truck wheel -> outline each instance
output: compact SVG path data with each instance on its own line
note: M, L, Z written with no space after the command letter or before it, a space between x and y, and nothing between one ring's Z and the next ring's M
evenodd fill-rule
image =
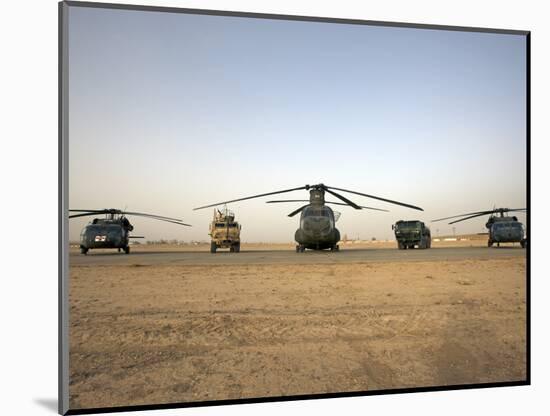
M301 244L300 244L296 246L296 252L303 253L305 250L305 246Z
M234 252L235 251L234 246L231 246L230 248L230 252Z
M83 246L81 246L80 249L81 254L86 255L87 255L87 253L89 249Z
M240 252L240 243L236 243L233 247L233 252L238 253Z
M339 251L339 245L335 244L337 245L333 245L331 248L331 251Z
M527 242L524 238L520 243L522 248L525 248L527 243Z
M210 252L212 253L216 253L217 247L215 242L211 242Z
M129 254L130 252L130 248L129 246L125 246L123 249L125 254Z
M493 243L493 242L490 238L488 241L488 247L492 247Z

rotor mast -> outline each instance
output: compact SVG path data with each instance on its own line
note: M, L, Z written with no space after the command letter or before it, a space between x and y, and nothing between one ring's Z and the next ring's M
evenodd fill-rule
M323 206L325 203L324 195L325 193L324 189L321 187L314 186L309 189L310 197L310 204L313 206Z

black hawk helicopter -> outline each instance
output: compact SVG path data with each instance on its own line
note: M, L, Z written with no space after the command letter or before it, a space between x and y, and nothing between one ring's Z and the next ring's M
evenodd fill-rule
M525 248L527 240L526 241L523 225L516 216L508 216L503 214L510 212L525 212L526 208L513 209L507 208L495 208L491 210L475 212L437 219L432 221L433 222L462 217L466 217L448 223L452 224L481 216L490 215L486 225L488 232L488 247L492 247L495 242L499 247L501 243L512 243L519 242L522 248Z
M316 250L329 249L336 252L339 248L340 235L339 231L335 226L335 222L339 217L327 204L350 206L356 209L368 209L388 212L382 209L360 206L335 191L335 190L354 194L423 211L423 209L415 206L379 197L358 192L329 186L322 184L308 185L295 188L261 194L217 203L199 207L193 210L198 210L239 201L300 190L307 190L310 194L310 200L292 200L268 201L266 203L309 202L287 215L292 217L301 212L299 228L295 233L295 241L299 244L295 247L297 252L303 252L307 249ZM325 201L325 191L344 202L335 202Z
M129 234L134 228L126 216L128 215L144 217L185 226L191 226L178 219L151 214L124 211L117 209L85 210L87 209L70 209L69 212L79 212L79 214L69 215L69 218L73 218L105 214L105 218L94 218L91 223L85 226L80 235L80 250L82 254L86 255L89 249L104 248L116 248L120 252L122 249L126 254L130 254L129 239L134 238L145 238L142 236L130 236Z

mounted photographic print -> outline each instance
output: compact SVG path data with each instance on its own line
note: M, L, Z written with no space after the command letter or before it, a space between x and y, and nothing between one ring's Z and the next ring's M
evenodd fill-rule
M69 414L367 395L374 394L530 384L529 333L529 32L353 20L78 2L60 2L60 413Z

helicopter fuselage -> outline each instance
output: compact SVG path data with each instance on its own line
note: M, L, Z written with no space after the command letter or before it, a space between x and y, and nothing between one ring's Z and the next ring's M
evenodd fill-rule
M302 210L300 220L300 227L295 233L295 239L300 248L316 250L331 249L335 249L340 238L340 234L338 230L335 226L335 218L333 210L328 206L315 204L311 204Z
M129 252L129 232L134 229L126 218L109 220L95 219L83 229L80 235L80 249L84 254L90 249L123 249Z
M489 247L494 243L520 243L524 244L525 238L524 228L522 223L518 221L516 217L508 217L491 217L490 218L486 225L489 232Z

